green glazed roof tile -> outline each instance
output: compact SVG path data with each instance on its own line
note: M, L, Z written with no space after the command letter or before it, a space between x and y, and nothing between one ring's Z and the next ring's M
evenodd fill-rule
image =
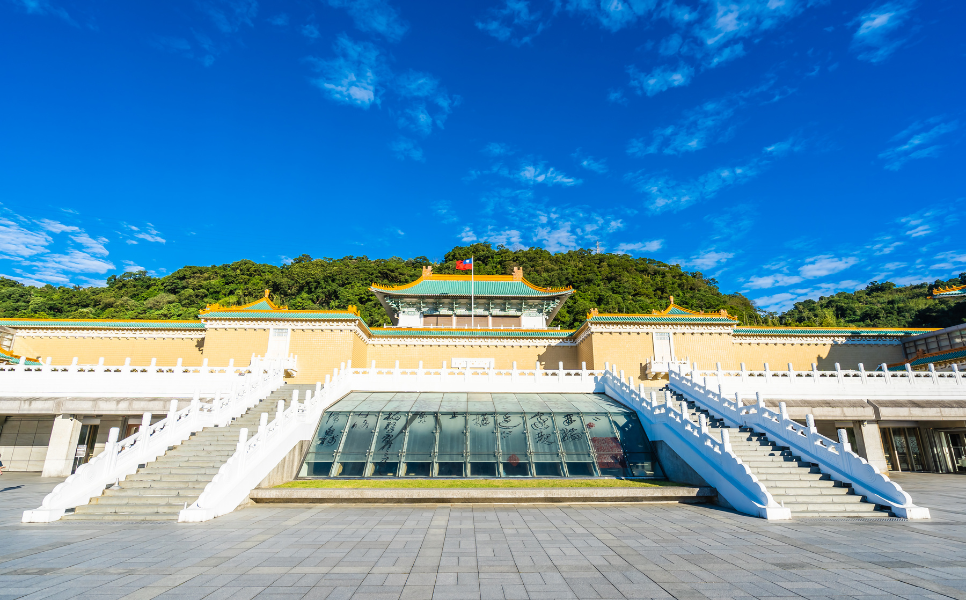
M16 328L34 327L53 328L106 328L129 329L205 329L205 324L200 321L128 321L92 320L52 319L48 320L34 319L0 319L0 326Z
M468 329L407 329L403 328L397 329L385 328L387 329L373 329L372 334L377 337L458 337L513 338L569 338L574 331L564 330L506 330L494 329L490 330Z
M471 293L471 282L467 280L446 280L428 279L418 281L414 285L406 286L401 289L394 289L373 285L371 290L393 296L421 295L426 296L464 296L469 297ZM473 293L477 296L502 296L553 297L570 294L573 290L567 289L556 291L541 291L533 288L521 281L484 281L476 280L473 286Z
M837 335L860 336L897 336L914 335L937 330L933 329L897 328L893 329L889 328L878 329L870 328L865 329L857 328L772 328L746 327L736 327L733 332L738 335Z

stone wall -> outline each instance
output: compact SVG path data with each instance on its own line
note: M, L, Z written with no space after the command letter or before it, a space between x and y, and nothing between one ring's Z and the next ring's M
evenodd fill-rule
M210 366L226 366L233 358L235 366L243 366L249 364L252 354L263 355L267 352L270 328L266 327L257 329L227 328L217 328L207 330L204 347L204 358L208 358Z
M12 352L29 357L52 358L52 365L69 365L75 356L80 364L97 364L102 357L106 365L122 365L128 357L133 365L147 365L155 358L160 366L174 365L180 357L186 366L201 366L204 350L205 338L166 337L162 334L152 337L137 337L126 335L124 331L117 331L113 337L96 337L88 333L51 336L30 336L16 335ZM103 334L110 335L111 331Z
M878 365L884 362L890 364L904 360L901 343L897 340L894 344L831 343L827 341L811 343L807 342L769 343L746 341L737 341L733 344L735 360L731 366L721 365L726 369L737 369L743 361L749 370L761 370L767 361L771 370L786 370L788 363L792 363L794 370L811 370L811 363L817 363L819 370L834 370L835 363L839 363L842 369L857 369L859 363L863 363L866 370L875 370ZM701 363L700 368L714 368L713 364Z

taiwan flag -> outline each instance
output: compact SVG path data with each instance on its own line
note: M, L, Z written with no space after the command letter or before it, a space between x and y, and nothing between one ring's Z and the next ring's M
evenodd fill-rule
M470 259L462 260L456 262L456 269L461 270L471 270L473 267L473 260L471 257Z

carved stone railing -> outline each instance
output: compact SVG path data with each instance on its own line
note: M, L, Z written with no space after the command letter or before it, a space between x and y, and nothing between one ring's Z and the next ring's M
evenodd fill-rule
M604 392L636 411L651 442L664 442L711 486L735 509L746 514L772 520L789 519L790 511L777 503L765 487L733 451L727 430L718 430L720 439L712 435L703 416L694 424L685 405L676 406L669 391L660 396L653 392L648 399L643 385L635 389L629 376L625 382L624 372L613 367L602 378Z
M170 410L165 418L152 424L152 413L144 413L139 431L126 439L118 440L119 428L111 428L104 450L86 464L79 466L77 471L46 496L38 509L24 511L22 522L49 522L60 519L68 509L88 503L90 499L101 495L107 486L114 484L137 471L139 467L152 462L165 453L170 446L179 445L194 432L210 426L225 426L282 385L284 371L294 367L294 359L255 359L242 375L234 375L234 381L222 392L217 390L211 402L202 402L197 392L188 407L177 411L178 400L172 400Z
M852 451L845 430L839 429L839 441L835 442L817 432L812 414L807 415L805 426L790 419L784 402L780 402L778 413L765 407L762 392L754 392L755 404L744 407L743 401L750 394L740 391L729 397L722 383L716 389L710 388L706 377L692 378L693 371L686 373L672 371L670 375L670 387L733 427L748 427L757 432L766 434L772 441L790 448L793 453L812 463L818 464L820 469L836 480L852 484L853 490L873 502L887 507L898 516L910 519L929 519L928 508L916 506L909 495L900 486L878 471L876 467ZM835 383L836 379L828 379L826 383ZM800 386L807 387L809 382Z
M71 365L55 366L50 364L50 358L42 365L11 364L0 366L0 397L90 397L105 398L172 397L189 399L197 392L210 397L220 390L227 390L238 378L251 370L251 366L234 366L232 359L227 366L218 367L210 366L205 358L201 366L184 366L181 358L172 366L158 366L154 359L146 366L132 365L129 357L124 364L117 366L105 365L103 357L96 365L80 365L75 358ZM288 357L290 371L296 363L297 357ZM253 356L250 365L265 361L260 357Z
M249 439L247 430L241 431L236 450L194 504L180 512L179 520L185 522L205 521L228 513L237 508L254 488L302 441L312 439L323 411L351 391L538 393L606 393L638 412L649 436L667 443L733 506L744 513L771 519L788 518L790 512L779 505L734 454L727 439L719 440L708 434L707 427L690 421L686 414L669 403L648 402L639 391L617 378L616 367L607 370L519 369L457 370L444 368L428 369L381 368L355 368L348 362L323 384L316 384L315 392L308 391L302 403L295 392L287 410L281 400L272 422L264 413L256 434Z
M720 369L720 362L715 370L699 370L696 365L678 365L671 370L715 389L719 387L729 396L735 393L751 394L760 391L772 399L846 399L857 398L870 400L899 398L908 399L927 399L966 398L966 377L955 366L949 371L938 371L930 364L927 371L913 371L909 365L902 371L889 371L884 363L877 370L867 371L861 363L858 370L841 369L836 362L835 370L821 372L814 363L810 371L794 370L790 363L785 371L772 371L767 363L761 371L746 370L743 363L740 370L730 370Z

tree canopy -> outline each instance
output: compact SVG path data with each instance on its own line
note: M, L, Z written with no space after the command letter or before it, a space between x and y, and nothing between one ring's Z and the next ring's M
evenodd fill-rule
M888 326L943 326L966 321L966 302L926 300L930 288L925 284L903 287L888 283L872 283L864 290L800 302L783 315L759 311L749 299L738 293L724 294L714 279L648 258L634 258L625 254L598 253L585 249L555 254L539 248L517 250L481 243L453 248L439 265L425 257L372 259L365 256L316 259L304 254L282 267L245 260L223 265L187 266L161 278L140 271L108 276L105 287L29 286L0 277L0 317L32 318L194 319L207 304L236 305L257 300L267 288L275 302L293 309L343 309L356 304L369 326L389 324L388 316L369 287L373 283L393 285L411 282L419 277L423 266L432 265L435 273L457 273L454 262L474 256L478 275L510 275L514 267L523 267L526 279L539 286L552 287L574 286L575 292L560 310L553 324L569 329L578 326L592 307L608 313L648 313L665 308L671 295L678 304L696 310L717 311L723 308L746 324L778 324ZM956 285L966 281L966 272L959 278L937 284Z

